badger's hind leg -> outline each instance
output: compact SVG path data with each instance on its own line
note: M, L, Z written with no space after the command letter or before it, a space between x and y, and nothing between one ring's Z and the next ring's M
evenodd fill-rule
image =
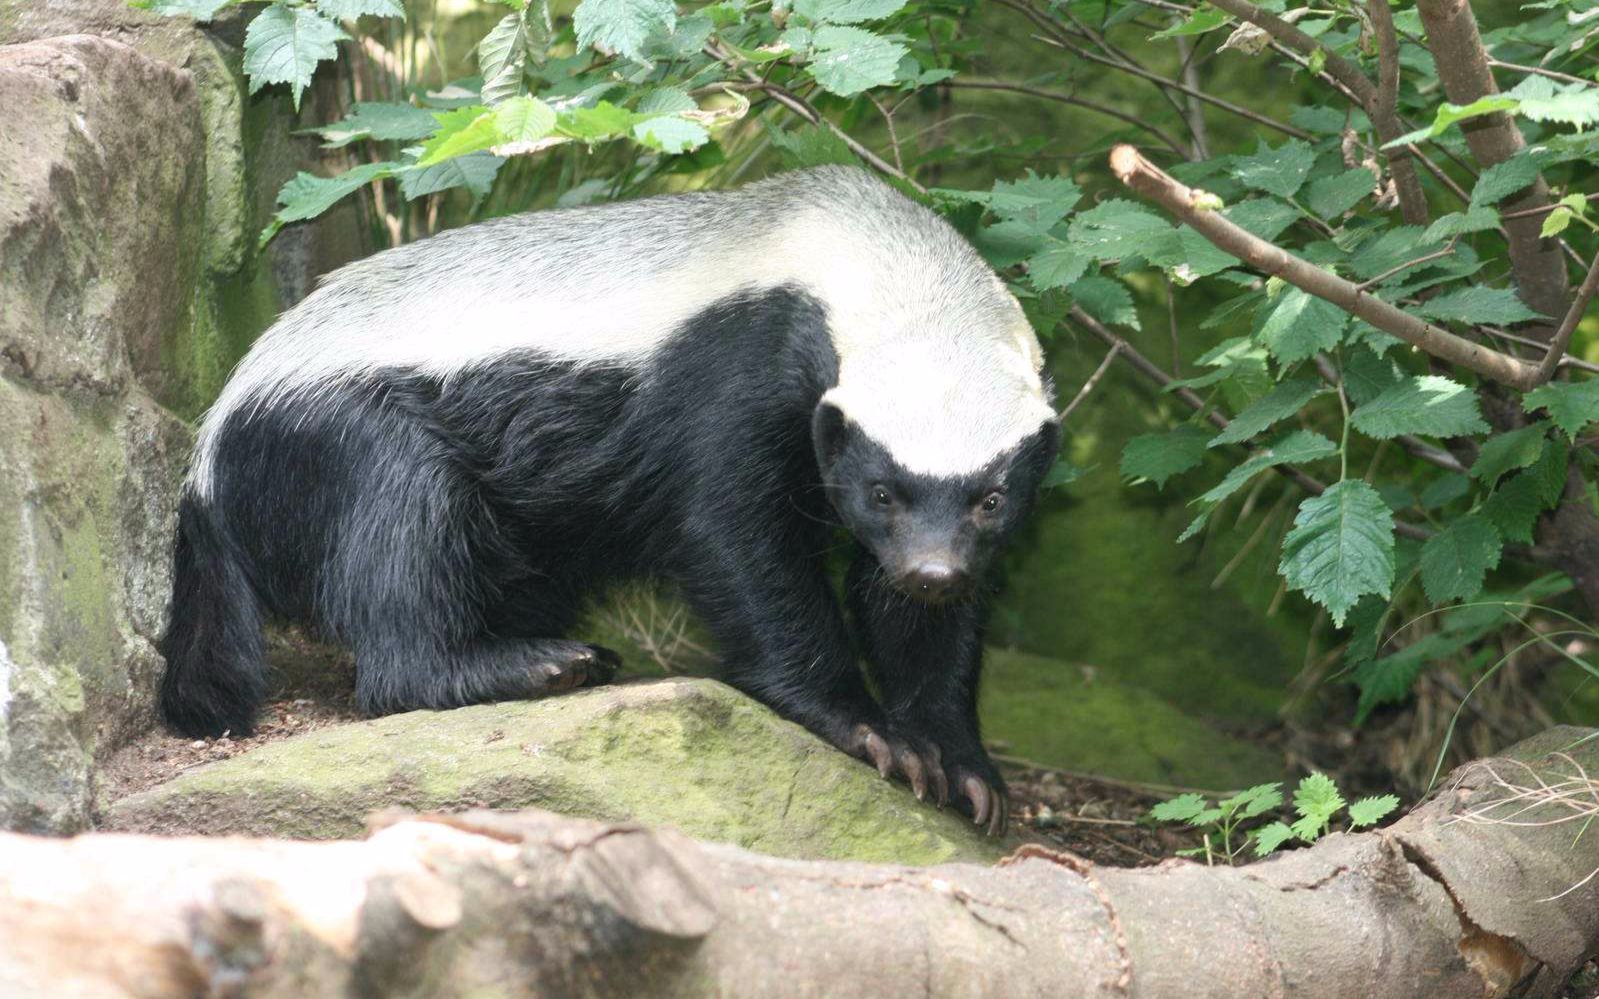
M363 712L376 715L416 709L442 709L496 701L533 699L580 687L601 685L612 680L620 663L619 655L608 649L566 639L483 638L456 650L425 652L426 645L402 651L385 642L386 648L357 648L357 701Z

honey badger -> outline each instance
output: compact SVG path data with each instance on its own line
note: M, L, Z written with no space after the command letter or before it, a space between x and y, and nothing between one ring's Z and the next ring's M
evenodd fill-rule
M171 623L161 642L167 665L159 700L166 723L187 736L250 732L265 690L261 626L267 618L299 623L354 650L359 707L372 714L538 696L611 678L616 654L565 637L593 595L630 577L675 583L718 639L725 680L845 750L943 801L953 798L995 833L1005 825L1004 784L980 743L975 701L982 653L984 579L995 554L1023 520L1058 449L1059 427L1039 345L1017 302L965 241L940 217L858 169L830 167L782 175L741 188L510 216L450 231L343 267L260 337L205 417L180 504ZM840 524L853 536L855 557L840 596L824 565ZM864 658L877 689L873 698L858 664Z

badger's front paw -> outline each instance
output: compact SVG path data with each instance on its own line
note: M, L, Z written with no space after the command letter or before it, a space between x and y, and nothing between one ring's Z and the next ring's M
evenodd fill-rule
M849 732L842 749L874 765L885 779L900 776L907 780L918 800L925 800L930 790L941 808L948 803L950 787L939 748L928 742L896 732L887 725L860 723Z

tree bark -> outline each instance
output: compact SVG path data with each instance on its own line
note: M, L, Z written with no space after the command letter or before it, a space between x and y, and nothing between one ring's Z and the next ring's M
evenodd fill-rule
M780 860L632 825L594 823L538 812L379 817L366 841L329 843L94 835L67 841L0 835L0 992L7 995L138 996L596 996L639 997L971 996L1304 997L1551 996L1599 943L1599 837L1574 835L1595 793L1585 773L1599 770L1599 743L1589 730L1560 729L1456 772L1442 792L1385 831L1327 837L1316 846L1238 869L1174 861L1141 870L1101 869L1073 856L1028 846L995 868L956 864L930 868Z
M1499 92L1472 8L1466 0L1419 0L1418 7L1445 92L1451 102L1464 105ZM1550 317L1560 317L1567 308L1569 284L1564 261L1554 240L1540 237L1541 218L1533 215L1505 219L1512 269L1520 294L1530 307ZM1499 164L1524 149L1524 141L1511 116L1496 112L1460 123L1474 159L1484 168ZM1532 185L1500 206L1505 216L1549 205L1549 191L1541 176ZM1554 332L1556 320L1550 319L1543 332L1546 337Z

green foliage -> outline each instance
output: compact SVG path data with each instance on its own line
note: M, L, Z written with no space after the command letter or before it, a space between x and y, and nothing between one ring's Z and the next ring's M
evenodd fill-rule
M1499 564L1502 550L1502 542L1498 529L1484 516L1472 514L1455 520L1425 542L1422 549L1420 564L1423 585L1428 599L1437 604L1474 598L1482 589L1487 573Z
M578 46L594 48L602 53L616 53L637 61L647 61L644 50L645 44L652 36L671 32L677 24L676 6L671 0L581 0L573 14Z
M1599 379L1577 382L1551 382L1525 395L1524 404L1528 412L1545 411L1553 422L1569 438L1574 439L1587 425L1599 420Z
M244 70L249 77L252 94L267 84L289 83L297 108L304 90L310 85L312 74L319 62L337 57L336 43L347 37L337 24L315 9L275 3L263 10L251 21L245 37Z
M1489 429L1481 415L1476 397L1466 386L1440 376L1426 375L1407 378L1354 410L1350 417L1353 426L1368 436L1380 439L1392 438L1404 434L1420 434L1449 437L1485 432Z
M1293 528L1284 540L1280 570L1291 588L1301 591L1327 608L1335 623L1341 627L1350 608L1366 593L1388 597L1394 576L1394 527L1392 513L1375 489L1361 480L1345 480L1327 489L1322 495L1306 499L1300 506Z
M1322 774L1313 772L1300 780L1293 795L1293 823L1280 820L1256 821L1280 811L1285 801L1280 783L1261 784L1215 802L1200 793L1189 792L1156 804L1147 815L1150 821L1185 824L1202 832L1204 847L1182 851L1182 855L1203 855L1209 863L1236 864L1248 848L1258 858L1269 855L1295 839L1309 844L1326 834L1340 811L1345 811L1346 803L1334 780ZM1347 807L1347 829L1352 830L1375 825L1400 805L1397 795L1363 798Z
M1123 451L1120 468L1123 475L1135 479L1148 479L1161 488L1171 477L1198 466L1203 460L1209 435L1203 428L1186 425L1165 433L1141 435L1130 440Z

